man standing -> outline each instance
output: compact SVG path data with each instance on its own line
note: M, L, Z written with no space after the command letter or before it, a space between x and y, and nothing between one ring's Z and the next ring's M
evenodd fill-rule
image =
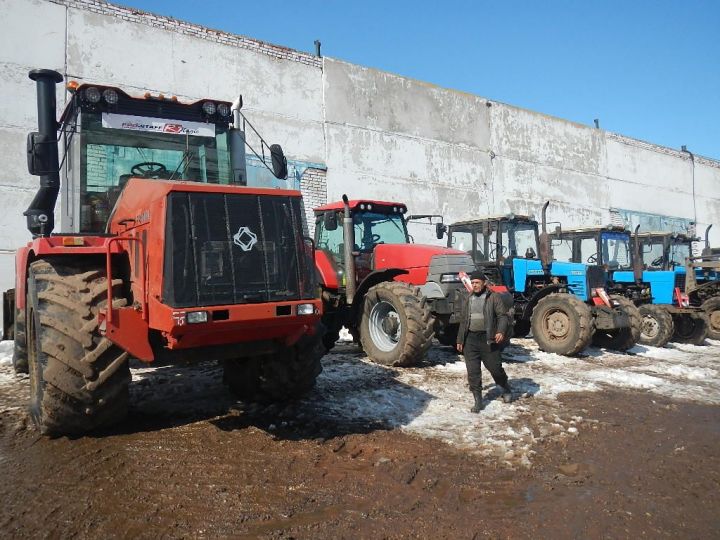
M463 302L457 340L457 351L464 354L469 386L474 398L474 405L470 411L477 414L484 408L482 402L482 385L481 362L491 374L496 384L503 389L502 399L507 403L512 402L512 390L509 384L507 375L501 364L501 349L509 341L511 324L507 308L500 295L487 289L487 278L481 271L475 271L470 276L472 291Z

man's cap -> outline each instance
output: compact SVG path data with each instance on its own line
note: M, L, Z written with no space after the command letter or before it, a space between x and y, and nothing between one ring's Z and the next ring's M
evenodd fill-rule
M487 281L487 277L482 271L476 270L471 273L469 277L470 277L471 282L473 280L478 280Z

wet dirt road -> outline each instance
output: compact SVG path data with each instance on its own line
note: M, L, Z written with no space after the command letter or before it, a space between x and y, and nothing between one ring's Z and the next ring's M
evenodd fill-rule
M431 365L400 373L368 364L351 344L326 357L316 392L306 400L285 407L243 408L222 389L219 368L210 362L197 366L134 370L132 415L116 430L91 437L48 439L37 436L19 405L27 396L27 381L0 365L0 529L5 537L263 537L267 538L410 537L626 537L630 536L712 538L720 528L720 420L714 364L720 343L704 349L641 351L634 355L591 354L575 360L547 358L525 343L509 351L507 369L519 390L518 400L509 406L493 400L480 418L465 413L469 400L463 388L463 364L447 351L434 354ZM567 376L578 387L567 393ZM390 407L396 414L379 414ZM597 381L609 377L615 384Z

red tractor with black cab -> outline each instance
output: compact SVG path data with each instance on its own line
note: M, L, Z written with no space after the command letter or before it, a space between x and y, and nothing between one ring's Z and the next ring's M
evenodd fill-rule
M312 240L303 237L301 195L298 191L248 187L245 156L246 136L259 138L257 157L278 178L287 177L287 162L279 145L268 146L240 112L241 98L233 103L207 99L187 104L161 96L132 97L116 87L69 83L70 98L58 123L54 90L63 77L52 70L31 70L30 76L37 84L39 130L28 137L29 174L40 176L40 189L25 214L32 240L16 252L16 289L5 294L5 335L15 339L14 367L30 374L32 416L43 433L55 435L86 432L119 422L127 412L130 356L145 362L217 359L223 361L225 382L240 399L250 400L295 398L310 389L321 369L321 306L314 277ZM61 233L54 233L55 204L62 186ZM62 142L64 182L61 187L58 142Z
M350 200L344 195L343 200L314 209L315 217L316 264L321 283L324 308L323 322L326 328L325 343L329 349L333 346L343 326L347 327L372 361L386 365L405 366L415 365L421 361L436 335L441 342L454 345L455 336L446 334L445 330L457 324L460 306L458 301L464 288L460 280L460 273L475 271L475 265L468 253L437 246L411 243L405 217L408 209L404 203L370 200Z

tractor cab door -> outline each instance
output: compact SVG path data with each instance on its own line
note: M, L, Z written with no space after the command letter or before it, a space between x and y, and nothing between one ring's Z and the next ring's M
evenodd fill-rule
M542 266L539 256L539 242L537 226L537 222L508 219L500 221L500 236L496 250L498 263L503 279L503 283L511 287L517 292L524 292L528 281L532 276L542 274Z
M452 225L449 229L448 236L448 247L467 252L472 258L476 266L486 274L493 283L507 285L497 260L498 247L497 232L498 227L497 222L482 221L465 224Z

